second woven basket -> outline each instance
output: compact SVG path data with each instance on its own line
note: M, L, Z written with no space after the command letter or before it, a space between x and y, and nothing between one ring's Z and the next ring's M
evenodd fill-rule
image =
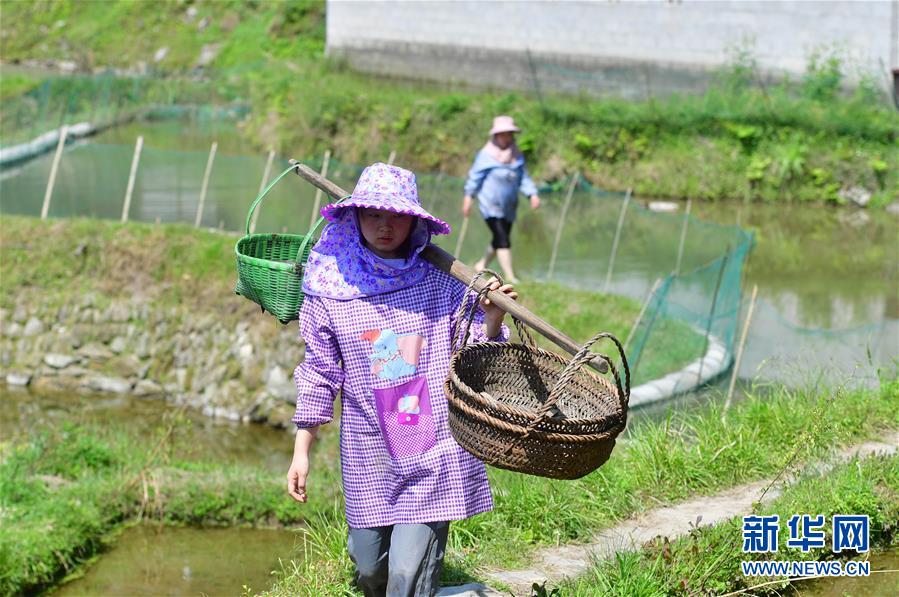
M477 303L477 298L466 308L467 295L457 315L457 327L453 337L455 346L464 313L468 312L467 324L459 349L454 349L449 374L444 386L448 404L450 429L455 439L466 450L487 464L504 469L555 479L575 479L590 473L608 460L614 447L616 438L625 428L630 388L630 374L621 344L609 333L600 333L591 338L570 361L536 346L521 322L514 320L523 343L502 343L490 342L467 344L467 337ZM623 388L618 371L608 356L591 353L590 347L602 338L612 341L618 349L625 375L625 383ZM608 364L614 383L581 367L597 355Z

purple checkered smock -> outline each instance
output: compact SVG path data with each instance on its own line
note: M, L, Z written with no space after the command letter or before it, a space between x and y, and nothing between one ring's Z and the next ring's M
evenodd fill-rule
M419 283L390 292L346 300L307 295L300 313L300 332L306 343L305 361L294 371L299 396L294 421L300 429L318 426L332 420L334 398L341 389L342 409L340 448L347 521L352 529L461 519L492 509L492 499L484 465L461 448L451 436L447 418L447 405L443 390L450 357L451 330L455 312L466 290L462 284L428 264L430 270ZM469 342L486 341L482 313L479 308ZM508 328L503 327L498 340L508 341Z

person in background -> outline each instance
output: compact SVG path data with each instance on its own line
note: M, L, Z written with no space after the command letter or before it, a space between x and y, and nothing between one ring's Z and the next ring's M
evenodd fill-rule
M520 132L512 117L503 115L494 118L489 139L476 156L464 187L463 216L468 218L475 196L482 216L492 234L492 240L483 257L473 267L478 271L490 266L494 256L498 260L506 281L513 284L517 282L512 263L510 235L517 209L519 192L529 197L532 209L538 209L540 202L536 186L528 174L523 156L515 142L515 133Z

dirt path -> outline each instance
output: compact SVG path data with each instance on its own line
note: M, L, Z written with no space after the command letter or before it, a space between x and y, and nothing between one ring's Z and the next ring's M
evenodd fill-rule
M689 533L691 526L716 524L737 516L749 514L753 503L757 501L768 502L780 495L780 486L793 480L789 477L775 483L774 479L759 481L732 488L711 496L701 497L672 506L651 510L597 534L592 543L548 548L536 552L532 568L510 571L498 571L487 574L491 579L511 587L514 595L529 595L532 583L556 583L564 579L580 576L588 571L594 560L611 558L618 551L638 550L645 543L658 536L673 538ZM882 435L878 440L861 443L842 450L826 461L812 466L814 470L825 472L837 464L857 456L865 457L875 453L895 454L899 449L899 430ZM459 587L446 587L437 594L442 597L469 597L509 595L483 585L470 584Z

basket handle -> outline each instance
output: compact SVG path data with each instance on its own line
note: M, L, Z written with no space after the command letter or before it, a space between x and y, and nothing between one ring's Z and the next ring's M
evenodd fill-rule
M250 225L253 213L258 205L274 186L286 175L296 169L296 165L292 165L283 172L264 188L264 189L257 197L250 207L246 221L245 235L250 235Z
M547 400L542 407L532 425L534 426L543 420L546 416L555 406L563 391L583 364L591 360L596 356L606 362L614 377L620 405L623 412L627 410L630 392L630 374L627 360L622 345L614 335L606 332L599 332L586 342L565 368L551 391ZM619 373L609 357L602 354L593 355L589 350L592 345L604 338L611 340L615 345L622 362L625 374L625 387L623 391Z
M463 294L459 307L456 312L454 323L452 328L451 343L451 353L453 354L467 345L471 325L480 299L485 296L489 288L489 284L475 294L475 299L469 303L469 296L473 289L477 280L487 274L491 275L501 282L502 278L495 272L488 269L484 269L473 276L468 286ZM459 337L459 333L463 319L467 315L467 324L460 344Z

